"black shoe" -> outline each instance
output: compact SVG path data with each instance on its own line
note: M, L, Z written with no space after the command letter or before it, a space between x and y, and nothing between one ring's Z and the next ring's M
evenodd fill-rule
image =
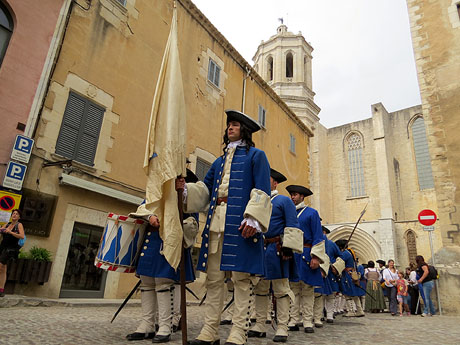
M289 331L299 331L299 329L300 329L298 325L294 325L296 326L290 326L288 327Z
M231 325L232 323L232 321L230 320L221 320L220 323L220 325Z
M129 334L126 337L126 339L130 341L137 340L151 339L154 338L155 334L154 332L149 333L145 333L136 332Z
M268 320L267 321L266 319L265 324L267 324L271 325L272 323L272 321Z
M305 327L304 330L305 333L314 333L314 331L313 327Z
M156 336L152 339L152 343L165 343L170 341L171 334L168 335L154 335Z
M214 341L206 341L195 339L196 340L188 341L188 345L220 345L220 340L218 339Z
M327 319L326 322L330 324L333 324L334 322L334 320L332 319Z
M256 318L252 318L249 320L253 323L256 323Z
M316 323L313 325L317 328L322 328L323 326L323 324Z
M275 337L273 339L274 342L283 342L283 343L287 342L287 338L288 338L287 336L275 335Z
M265 338L266 336L266 332L262 332L251 330L249 330L248 333L248 337L251 338Z
M231 342L227 342L223 345L245 345L243 344L238 344Z
M181 330L181 324L177 325L178 326L174 325L173 325L172 329L173 333L177 333L176 332Z

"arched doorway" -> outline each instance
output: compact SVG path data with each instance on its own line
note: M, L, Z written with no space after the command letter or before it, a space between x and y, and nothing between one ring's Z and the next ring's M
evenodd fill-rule
M352 238L349 245L355 252L361 264L366 263L371 260L374 261L381 258L382 252L380 246L375 239L366 232L360 228L356 228ZM331 232L328 236L329 240L335 241L341 239L348 239L353 229L353 227L345 225L335 229L331 231Z

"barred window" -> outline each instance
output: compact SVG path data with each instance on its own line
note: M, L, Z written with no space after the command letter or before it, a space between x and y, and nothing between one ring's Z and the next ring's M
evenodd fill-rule
M258 111L258 121L260 125L264 128L266 127L266 110L260 105L259 104Z
M208 74L208 80L212 83L218 87L219 87L220 77L220 67L211 59L209 59Z
M420 190L434 188L434 182L432 173L431 160L429 153L424 120L421 116L413 122L412 127L412 133L415 156L418 178L419 186Z
M204 178L209 170L211 166L211 164L204 160L198 157L197 159L196 166L196 171L195 173L198 178L200 181L204 181Z
M361 136L357 134L353 134L349 136L347 141L348 147L348 161L349 167L350 189L350 196L353 197L361 196L365 195L364 180L364 175L362 157L363 147L362 143Z
M290 134L290 150L292 153L296 153L296 139L294 135L292 134Z

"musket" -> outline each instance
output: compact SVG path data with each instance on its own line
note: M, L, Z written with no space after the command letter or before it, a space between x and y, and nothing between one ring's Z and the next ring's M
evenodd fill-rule
M141 280L139 280L135 286L122 303L114 315L111 321L112 324L113 322L117 316L129 300L141 284Z
M368 201L361 213L351 233L347 241L345 249L346 248L348 248L348 245L354 233L354 232L366 211L367 206L369 202Z
M233 294L231 299L227 304L222 311L222 313L226 311L231 305L234 301L234 294Z
M199 300L199 298L191 289L186 286L185 285L185 289L194 297L198 300Z

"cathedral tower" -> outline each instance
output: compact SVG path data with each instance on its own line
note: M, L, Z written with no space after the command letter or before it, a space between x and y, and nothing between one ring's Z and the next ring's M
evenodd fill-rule
M280 97L308 127L314 130L319 120L318 116L320 109L314 102L314 98L315 94L312 90L312 54L313 48L305 39L300 32L296 35L288 31L286 25L282 24L277 29L277 33L266 42L262 41L258 48L253 60L255 65L255 69Z

